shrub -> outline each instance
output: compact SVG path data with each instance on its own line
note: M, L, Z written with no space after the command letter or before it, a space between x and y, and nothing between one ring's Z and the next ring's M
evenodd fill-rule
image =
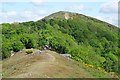
M29 54L33 53L33 50L27 50L26 53Z
M23 35L20 40L24 45L26 49L34 48L36 44L35 43L35 37L34 39L33 35ZM35 36L35 35L34 34L34 36Z
M9 42L4 42L2 45L2 59L4 59L10 57L12 48L11 45L11 43Z
M17 52L24 48L24 44L23 46L22 42L18 41L15 41L12 45L13 51L16 52Z

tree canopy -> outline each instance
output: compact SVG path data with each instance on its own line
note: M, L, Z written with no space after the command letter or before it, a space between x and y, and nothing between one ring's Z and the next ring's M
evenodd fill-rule
M11 53L11 51L17 52L24 48L36 48L41 49L43 45L48 45L52 48L50 49L53 50L63 54L71 54L73 59L79 61L95 65L97 67L102 67L107 71L112 71L117 72L118 70L118 58L120 54L118 51L119 49L120 51L120 44L118 44L120 40L119 38L120 36L120 32L117 30L120 30L120 28L116 28L118 27L112 25L93 18L79 14L69 13L71 18L67 20L66 19L65 20L63 15L66 12L59 12L44 18L44 19L34 22L32 21L15 24L14 22L13 24L5 23L1 24L2 28L2 40L3 38L2 45L2 53L3 59L10 57ZM50 19L51 16L54 18Z

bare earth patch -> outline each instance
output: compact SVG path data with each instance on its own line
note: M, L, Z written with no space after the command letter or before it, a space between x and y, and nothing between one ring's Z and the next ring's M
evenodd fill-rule
M3 77L6 78L6 77L11 78L94 78L94 76L86 69L84 68L86 68L83 64L79 64L78 66L78 62L69 60L55 52L51 51L48 50L39 52L39 50L34 50L34 53L32 54L25 55L27 54L23 51L24 52L19 52L15 54L15 55L10 58L3 61ZM106 75L108 76L104 76L107 77L113 77L110 75ZM79 66L80 65L82 66Z

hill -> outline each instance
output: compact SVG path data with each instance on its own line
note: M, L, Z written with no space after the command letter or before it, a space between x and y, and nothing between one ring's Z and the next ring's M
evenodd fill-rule
M13 56L8 59L4 60L3 63L3 78L102 78L116 78L112 75L111 74L99 69L96 69L85 64L79 63L76 61L71 60L64 57L55 52L47 50L43 51L42 50L40 54L35 54L39 52L39 50L35 50L34 53L26 55L25 50L22 50L22 52L18 52ZM97 74L94 74L95 73Z
M119 42L120 32L120 28L110 24L82 14L75 13L69 12L62 11L51 14L42 19L35 22L32 21L20 23L12 23L14 24L5 23L1 24L2 28L2 40L3 38L2 47L2 51L3 59L9 58L12 52L17 52L23 49L23 48L30 49L28 48L42 49L45 45L49 46L49 50L55 51L62 54L71 54L72 57L71 58L79 62L80 62L93 65L96 67L94 68L103 68L108 72L114 72L119 75L118 66L118 58L120 55L119 51L120 46Z

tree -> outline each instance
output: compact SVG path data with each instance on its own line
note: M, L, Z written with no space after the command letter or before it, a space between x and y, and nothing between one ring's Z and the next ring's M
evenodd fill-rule
M25 35L19 40L24 44L25 48L29 49L30 48L34 48L35 47L35 43L34 38L29 35Z
M10 57L12 48L11 43L7 42L3 42L5 43L2 43L2 59L4 59Z

